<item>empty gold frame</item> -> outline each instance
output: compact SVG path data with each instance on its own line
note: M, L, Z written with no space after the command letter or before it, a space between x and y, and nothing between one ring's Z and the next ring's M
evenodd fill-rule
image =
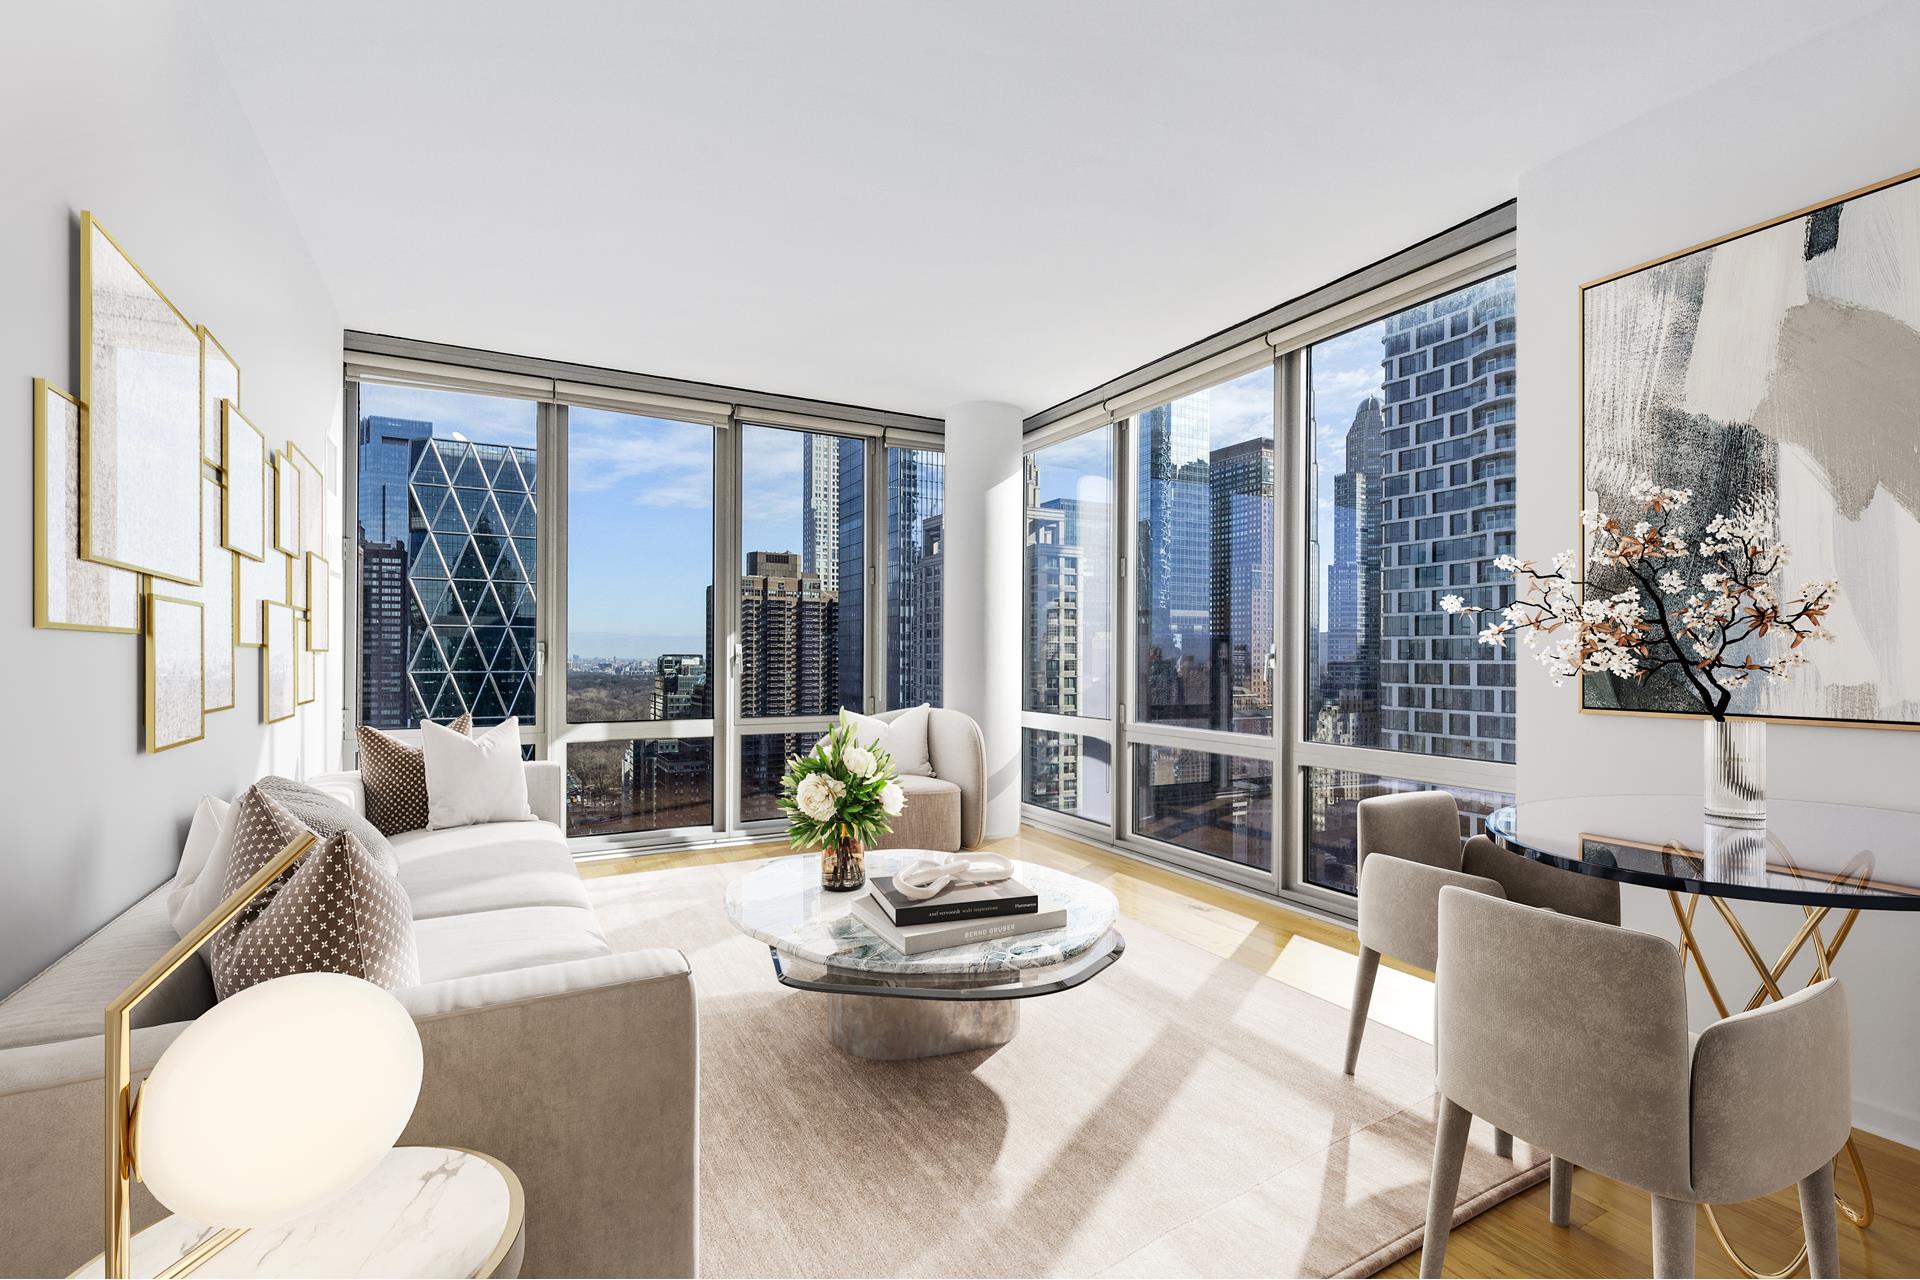
M167 588L165 593L182 599L199 601L203 606L204 646L203 662L205 710L210 713L233 708L236 700L234 646L235 618L234 600L235 576L233 565L237 557L221 544L223 492L218 481L209 476L203 476L202 584L198 587L175 584Z
M240 369L218 340L204 325L199 328L201 354L200 392L203 461L217 468L225 467L223 402L240 403Z
M81 419L81 554L88 560L175 581L198 585L202 448L199 332L86 212L81 213L81 401L89 410Z
M287 605L287 558L276 552L270 552L264 560L254 561L238 556L234 556L235 592L235 645L243 647L260 647L263 642L261 630L262 604L268 602Z
M140 631L139 578L134 573L80 559L79 489L82 406L72 397L39 378L33 379L35 556L34 573L34 626L131 634Z
M300 468L301 475L299 508L300 552L323 552L325 548L325 475L321 468L295 442L289 441L285 451Z
M223 545L252 562L266 559L268 534L267 449L265 436L229 401L222 401L223 481L226 492L222 530Z
M310 628L307 646L311 652L319 653L328 651L330 644L331 614L330 609L330 563L318 553L309 552L305 558L306 565L308 613Z
M263 639L261 664L262 676L262 709L264 722L270 724L292 718L297 712L296 635L294 611L287 604L267 602L262 605L261 631Z
M296 704L301 705L310 704L317 699L316 659L309 645L310 617L296 610L296 641L295 674Z
M284 451L276 451L273 455L274 492L273 513L273 546L288 557L301 555L299 512L301 489L300 465Z
M204 644L203 609L201 603L150 592L146 604L144 679L146 744L148 751L157 752L199 741L204 735Z

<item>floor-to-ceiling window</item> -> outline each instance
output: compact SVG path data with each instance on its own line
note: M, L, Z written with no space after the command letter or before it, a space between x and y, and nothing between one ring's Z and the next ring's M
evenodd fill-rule
M1247 885L1342 910L1353 892L1357 801L1396 790L1445 788L1459 800L1464 835L1511 795L1514 754L1513 656L1479 646L1469 620L1444 614L1439 598L1450 593L1494 609L1511 599L1494 557L1513 549L1516 343L1511 239L1494 238L1317 313L1294 310L1265 335L1140 391L1125 392L1038 427L1026 458L1026 690L1022 761L1028 817L1103 835L1117 845Z
M470 710L482 725L518 715L525 750L564 765L568 832L586 848L655 846L778 825L778 780L790 755L810 749L844 706L867 710L941 700L943 457L933 422L882 414L905 428L850 417L811 417L508 373L375 356L371 374L350 367L346 395L360 435L352 487L356 540L352 721L412 733L423 719L448 720Z
M1024 461L1025 619L1023 646L1023 795L1028 804L1104 824L1111 819L1113 774L1111 719L1115 709L1114 508L1114 427L1101 424L1027 454Z

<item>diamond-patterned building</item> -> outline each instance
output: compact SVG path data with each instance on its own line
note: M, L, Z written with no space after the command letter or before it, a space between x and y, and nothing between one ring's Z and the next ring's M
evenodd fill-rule
M405 601L409 726L427 718L443 721L469 711L480 724L514 716L531 721L535 715L537 491L536 453L532 448L479 444L445 437L411 441L408 480L409 538Z

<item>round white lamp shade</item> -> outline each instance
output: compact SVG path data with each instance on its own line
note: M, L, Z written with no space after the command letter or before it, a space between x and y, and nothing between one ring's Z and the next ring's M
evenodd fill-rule
M291 1219L347 1190L373 1170L401 1134L417 1100L422 1077L422 1048L410 1015L390 993L359 978L326 972L280 977L246 989L219 1003L189 1026L161 1056L138 1095L132 1144L138 1175L166 1208L198 1223L219 1227L268 1226Z

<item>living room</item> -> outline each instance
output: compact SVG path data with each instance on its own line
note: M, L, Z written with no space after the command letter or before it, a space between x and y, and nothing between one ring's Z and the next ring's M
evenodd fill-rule
M716 0L712 3L37 1L7 6L1 330L12 379L21 537L7 558L15 810L0 882L0 1275L1908 1275L1920 1270L1919 948L1920 805L1902 785L1920 759L1920 336L1920 7L1881 0L1317 5L1219 0Z

